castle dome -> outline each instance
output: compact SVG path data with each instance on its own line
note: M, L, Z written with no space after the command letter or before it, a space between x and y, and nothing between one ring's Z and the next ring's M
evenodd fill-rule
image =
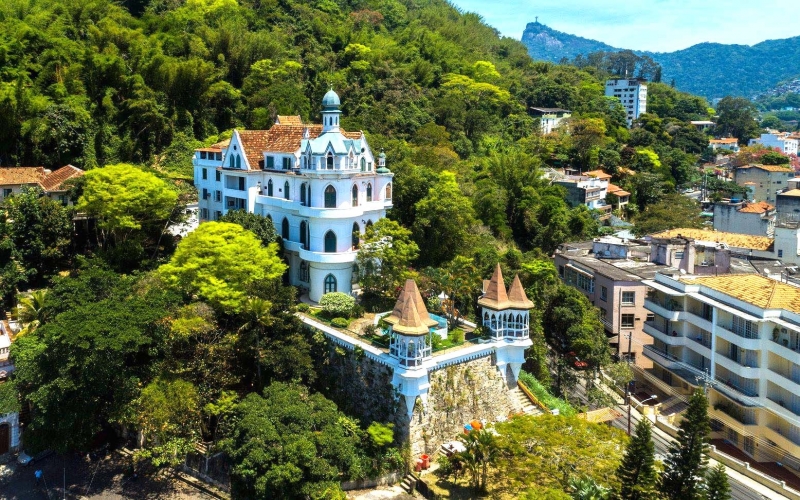
M322 103L323 108L338 108L341 104L340 99L337 93L332 89L330 89L323 98Z

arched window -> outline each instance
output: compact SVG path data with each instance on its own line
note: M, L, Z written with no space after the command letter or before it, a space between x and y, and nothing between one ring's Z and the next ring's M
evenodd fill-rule
M273 221L271 216L272 215L268 214L266 216L269 221L271 222Z
M359 247L360 239L360 228L357 222L354 222L353 226L352 239L352 246L355 250Z
M288 240L289 238L289 228L290 230L289 222L287 218L284 218L282 222L281 233L282 238Z
M267 191L267 196L273 196L273 183L271 179L268 180Z
M310 183L309 186L307 188L307 205L310 206L311 206L312 201L311 194L311 190Z
M330 153L329 152L326 158L326 168L329 169L333 169L334 167L334 158L332 154Z
M241 157L240 155L236 155L236 167L237 169L241 169Z
M329 253L336 253L337 243L336 234L330 229L324 236L324 252Z
M307 195L306 190L306 183L302 183L304 184L301 184L300 193L300 202L302 206L306 206Z
M366 200L367 202L371 202L372 200L372 185L370 182L367 186L366 191Z
M332 274L328 274L325 278L324 283L324 293L331 293L337 291L337 283L336 279Z
M307 235L307 225L306 221L301 221L300 226L300 242L304 249L307 248L307 242L308 244Z
M307 168L307 158L304 156L303 155L301 162L302 160L302 168L305 169Z
M309 278L309 274L308 263L302 259L298 271L298 279L303 282L308 282Z
M284 197L286 200L290 200L290 186L288 181L286 181L284 185Z
M370 220L368 220L366 224L366 228L368 228L372 226L373 224L374 223Z
M231 168L231 169L235 168L235 162L234 155L230 155L229 158L229 168Z
M336 190L332 185L328 185L325 190L324 195L324 204L325 208L336 208L337 203L336 202Z
M362 172L366 171L366 160L363 156L360 161L360 169Z
M392 184L390 183L386 185L385 192L385 199L387 199L387 200L392 198Z
M353 185L352 190L352 206L357 208L358 204L358 189L356 185Z

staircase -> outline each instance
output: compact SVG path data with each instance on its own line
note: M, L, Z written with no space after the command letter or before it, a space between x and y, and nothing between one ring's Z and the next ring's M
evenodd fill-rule
M401 481L400 485L405 492L412 495L416 488L417 478L411 474L407 474Z
M527 415L541 415L543 412L537 406L536 407L517 385L510 390L510 395L512 400L512 404L515 411L521 412Z

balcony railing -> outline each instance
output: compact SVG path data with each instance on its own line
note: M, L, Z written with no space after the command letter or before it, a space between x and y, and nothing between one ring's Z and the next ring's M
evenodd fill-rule
M793 370L782 370L770 367L769 370L774 373L780 376L797 384L800 384L800 372Z
M770 395L766 398L777 404L781 407L786 409L790 411L794 414L800 416L800 403L793 401L791 397L784 398L778 395Z
M767 427L788 440L797 445L800 445L800 429L794 430L786 429L775 423L771 422L767 424Z
M699 344L705 347L710 349L711 347L711 342L710 338L706 338L702 336L694 335L689 335L688 338L694 342Z

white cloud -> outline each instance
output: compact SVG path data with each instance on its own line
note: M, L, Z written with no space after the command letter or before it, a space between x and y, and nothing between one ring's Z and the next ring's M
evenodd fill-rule
M615 2L595 0L497 0L490 2L483 0L450 0L462 10L476 12L504 35L519 39L527 24L538 16L540 22L554 29L587 38L596 39L617 47L653 51L670 51L682 49L701 42L733 43L750 45L769 39L786 38L800 35L800 29L794 21L800 16L800 4L794 0L762 0L758 2L742 2L727 0L628 0Z

